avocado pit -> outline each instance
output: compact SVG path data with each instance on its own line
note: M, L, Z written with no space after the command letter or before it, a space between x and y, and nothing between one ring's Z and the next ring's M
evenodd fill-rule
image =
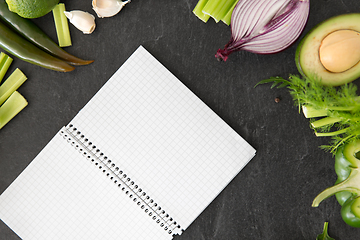
M352 30L337 30L327 35L322 41L319 50L319 56L321 64L329 71L335 73L339 73L344 72L350 69L357 64L360 60L360 33L356 31Z

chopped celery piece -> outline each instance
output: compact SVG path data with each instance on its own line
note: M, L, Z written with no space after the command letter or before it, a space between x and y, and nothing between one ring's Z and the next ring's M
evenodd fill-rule
M204 14L208 15L214 19L216 23L217 22L221 19L215 19L214 16L214 12L217 11L222 8L222 7L226 1L218 0L208 0L208 1L204 7L202 11Z
M65 7L64 3L60 3L54 7L52 11L53 13L58 40L59 45L60 47L64 47L71 46L72 45L69 27L68 22L68 20L64 13L65 9Z
M26 81L27 77L23 74L21 70L17 68L6 80L0 87L0 105L4 103L9 96L16 90Z
M230 25L231 23L231 19L232 13L235 7L239 0L236 0L231 7L225 16L221 19L225 24Z
M193 10L193 13L201 20L206 23L210 17L209 15L203 13L202 11L204 7L208 1L209 0L199 0L199 1Z
M2 80L4 77L7 71L13 60L12 58L5 54L6 53L1 52L0 55L0 85L2 81Z
M28 104L26 100L19 92L15 91L11 95L0 108L0 129L2 128Z
M233 6L236 1L237 3L237 0L229 0L225 1L222 1L221 4L219 4L217 8L213 11L211 15L215 20L217 22L218 22L224 18L228 13Z

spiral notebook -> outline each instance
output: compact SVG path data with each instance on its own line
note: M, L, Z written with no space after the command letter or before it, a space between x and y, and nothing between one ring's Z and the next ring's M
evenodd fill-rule
M129 239L154 240L169 239L181 234L241 170L255 154L255 150L150 54L144 47L140 46L69 123L60 130L30 164L0 196L0 218L23 240L76 239Z

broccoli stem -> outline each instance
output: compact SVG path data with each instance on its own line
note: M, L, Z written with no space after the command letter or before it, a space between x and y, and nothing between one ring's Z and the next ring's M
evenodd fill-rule
M321 202L325 199L341 191L348 191L355 194L359 195L360 193L360 178L359 169L357 168L352 168L350 174L347 179L331 187L326 189L322 192L313 200L312 207L318 207L320 203Z

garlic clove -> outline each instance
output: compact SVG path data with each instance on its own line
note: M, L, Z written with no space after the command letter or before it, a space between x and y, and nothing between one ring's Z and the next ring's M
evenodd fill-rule
M74 26L85 34L89 34L93 32L94 31L96 26L95 21L95 17L91 14L90 13L78 10L74 10L69 12L68 11L64 11L64 13L69 20Z
M92 3L93 9L96 13L99 18L110 17L111 17L117 14L125 5L131 1L131 0L124 1L118 0L93 0Z

